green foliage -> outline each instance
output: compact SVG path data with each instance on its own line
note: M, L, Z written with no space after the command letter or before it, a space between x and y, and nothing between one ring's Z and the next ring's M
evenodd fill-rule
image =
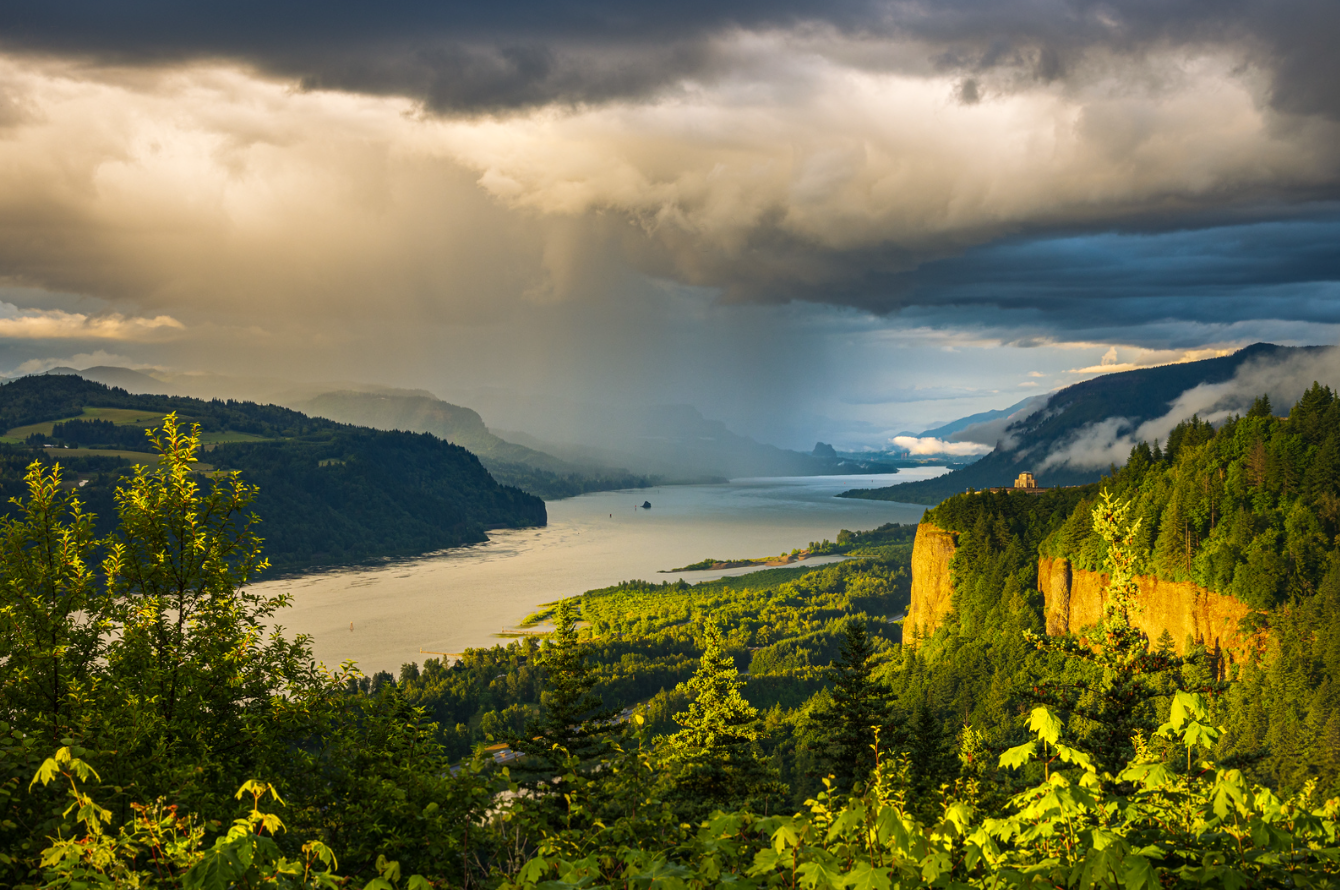
M1029 719L1036 738L1001 757L1005 769L1036 770L1040 780L1012 797L1004 814L993 815L952 794L932 820L922 820L909 810L897 763L881 760L873 785L858 797L819 793L796 816L759 816L748 811L718 812L677 832L641 834L604 828L597 848L545 840L538 855L511 873L503 886L509 890L567 887L667 887L742 886L815 890L891 890L895 887L1115 887L1144 890L1173 886L1332 886L1340 876L1340 801L1317 806L1308 792L1285 800L1245 781L1239 772L1204 761L1196 773L1173 774L1143 744L1119 776L1128 793L1118 794L1099 782L1087 757L1066 743L1063 720L1039 708ZM1202 750L1191 726L1204 727L1208 718L1200 700L1180 695L1181 722L1165 731L1190 750Z
M160 453L156 467L139 469L118 491L119 525L106 541L92 538L92 520L56 470L34 462L27 477L29 494L0 525L0 612L6 625L0 704L9 723L0 728L1 869L12 884L31 868L44 868L49 886L136 886L163 880L173 886L334 886L322 876L333 867L328 839L347 846L346 867L372 874L377 857L395 851L446 876L463 873L461 820L483 810L478 770L452 773L431 725L390 693L374 701L342 692L347 675L327 676L312 661L306 638L268 629L288 599L252 594L246 583L263 565L249 507L255 490L232 472L203 477L193 471L199 429L184 430L170 414L153 440ZM276 817L262 816L257 807L209 845L213 826L227 825L236 809L229 792L237 787L278 798L278 788L251 781L262 773L286 782L297 807L298 838L279 838ZM96 805L79 785L96 778L90 760L108 781ZM66 778L68 808L49 785L61 775ZM39 750L60 750L43 763Z
M94 563L93 518L84 512L72 489L63 486L61 469L32 465L25 476L28 498L12 500L16 513L0 519L0 621L6 632L0 635L0 696L6 719L40 735L48 746L56 746L75 729L81 717L80 704L94 694L93 680L104 651L110 624L106 597L99 592Z
M606 707L594 690L598 677L589 665L586 652L578 640L576 607L573 601L564 599L558 606L554 618L554 632L536 660L543 673L545 689L541 700L542 712L539 718L527 722L524 732L508 739L513 749L529 755L524 762L532 773L539 772L533 779L550 780L570 756L588 764L603 753L610 723L618 711Z
M1340 526L1340 405L1331 389L1314 384L1284 419L1271 416L1268 403L1241 418L1231 418L1215 430L1195 417L1175 428L1159 461L1147 447L1136 446L1128 463L1111 481L1112 494L1134 502L1145 529L1134 543L1134 555L1152 573L1171 580L1185 580L1234 597L1262 611L1316 592L1326 572ZM1042 548L1048 555L1069 556L1080 568L1095 569L1102 565L1103 543L1074 515Z
M758 743L763 733L758 711L741 696L742 683L733 659L722 650L720 634L714 625L705 628L703 653L698 670L680 689L689 700L688 707L673 718L681 728L665 740L664 779L670 785L675 810L685 819L697 819L717 808L766 807L784 792L764 758Z
M391 857L409 872L432 875L458 885L469 882L478 869L473 857L490 846L481 825L492 800L483 757L474 757L454 767L440 739L438 728L422 711L407 702L402 689L388 683L373 694L351 693L334 697L327 704L314 741L306 746L298 768L282 772L293 809L289 827L303 837L315 838L339 852L343 873L367 879L378 874L378 857Z
M853 619L846 623L840 655L830 666L831 696L823 699L820 705L809 710L807 716L813 740L810 744L821 775L832 775L838 788L844 790L866 781L874 767L877 733L883 731L886 739L891 735L892 716L888 690L872 678L875 651L863 620Z
M1036 647L1057 653L1069 662L1059 674L1036 683L1028 696L1076 718L1082 735L1078 747L1087 754L1098 772L1114 776L1134 753L1133 739L1150 733L1156 723L1155 700L1182 686L1184 669L1197 659L1176 657L1167 647L1150 650L1149 641L1131 622L1131 615L1140 607L1137 600L1135 543L1139 534L1140 520L1128 521L1131 503L1113 499L1106 490L1092 511L1093 528L1105 545L1105 566L1109 582L1104 595L1104 617L1088 636L1079 640L1027 634ZM1221 691L1216 683L1209 689Z
M198 821L160 803L136 808L133 818L111 832L112 812L98 805L83 787L90 781L100 781L95 771L65 747L43 763L32 783L45 785L63 778L71 802L65 813L78 826L70 838L59 833L42 853L39 868L42 888L111 888L177 886L190 890L222 890L226 888L338 888L342 883L335 874L337 863L334 853L320 841L305 842L296 858L287 856L275 838L286 829L278 816L260 809L267 795L277 804L284 805L274 787L251 779L243 784L235 798L250 798L250 810L209 846L204 845L204 830Z

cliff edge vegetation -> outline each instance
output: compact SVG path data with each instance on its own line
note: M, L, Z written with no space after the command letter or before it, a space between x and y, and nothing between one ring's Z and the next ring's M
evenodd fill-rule
M922 619L927 633L916 654L930 678L973 720L1007 704L1006 690L1017 677L1040 670L1046 659L1018 643L1014 629L1078 635L1096 623L1104 608L1107 546L1090 519L1101 489L1130 505L1135 530L1131 545L1138 589L1131 621L1159 651L1197 656L1204 684L1231 681L1213 707L1226 730L1216 750L1250 765L1262 777L1286 787L1301 787L1310 775L1333 781L1340 768L1340 570L1340 404L1332 390L1316 384L1281 418L1262 397L1245 416L1231 417L1216 427L1194 416L1174 429L1167 442L1135 445L1125 466L1097 485L1025 496L1007 492L959 495L939 503L923 520L928 550L934 541L952 579L952 610L944 612L942 589L913 577L911 614ZM952 553L942 543L949 532L955 537Z

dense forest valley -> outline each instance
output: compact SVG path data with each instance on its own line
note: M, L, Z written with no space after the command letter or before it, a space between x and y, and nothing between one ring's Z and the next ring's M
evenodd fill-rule
M505 644L366 678L351 664L330 672L315 666L305 639L268 636L261 629L286 603L247 592L263 557L251 515L266 508L239 443L203 444L168 417L157 462L114 482L104 508L44 460L31 467L0 533L3 605L0 868L10 886L659 888L756 887L875 890L899 887L1336 886L1340 870L1340 400L1316 385L1281 418L1266 400L1215 428L1193 416L1162 443L1140 443L1124 467L1095 484L1041 493L961 493L928 510L921 524L842 533L809 549L848 557L825 567L773 569L699 584L629 581L547 606L526 620L531 633ZM1177 606L1219 610L1188 626ZM211 474L195 473L196 457L219 462Z

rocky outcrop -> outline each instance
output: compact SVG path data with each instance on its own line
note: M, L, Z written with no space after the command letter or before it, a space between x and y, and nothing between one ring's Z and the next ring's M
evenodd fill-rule
M1167 629L1179 654L1185 654L1187 639L1203 642L1212 652L1217 647L1236 659L1259 647L1258 636L1239 629L1239 621L1252 611L1246 605L1230 596L1221 595L1190 582L1172 582L1153 576L1139 576L1137 602L1140 607L1130 620L1155 643ZM1044 558L1039 561L1038 583L1046 604L1046 627L1048 634L1057 635L1079 631L1098 622L1102 617L1108 579L1105 574L1074 569L1066 558Z
M929 637L952 609L953 590L949 566L956 549L954 534L922 521L917 530L912 557L911 602L904 625L904 639L910 643Z
M1220 649L1232 662L1260 650L1265 637L1240 629L1239 622L1253 610L1241 602L1192 583L1168 581L1154 576L1138 576L1137 610L1131 621L1155 644L1167 630L1178 653L1185 654L1188 640L1203 643L1210 650ZM912 555L911 602L904 625L904 640L912 645L931 636L954 606L950 564L956 550L955 534L923 521L918 527ZM1045 599L1046 633L1055 636L1084 630L1102 620L1108 576L1104 574L1074 568L1068 559L1043 557L1038 564L1038 586Z

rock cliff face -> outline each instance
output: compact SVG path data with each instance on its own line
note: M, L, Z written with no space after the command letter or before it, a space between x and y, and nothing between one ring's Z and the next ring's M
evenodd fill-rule
M953 590L950 575L949 564L956 550L954 535L924 521L918 526L912 557L911 603L904 625L904 640L911 642L929 637L941 623L945 615L951 611Z
M1155 644L1167 629L1179 654L1184 654L1188 638L1203 642L1212 651L1217 645L1232 661L1260 648L1262 636L1242 632L1238 622L1251 611L1246 605L1229 596L1219 594L1189 582L1172 582L1153 576L1140 576L1138 602L1141 608L1131 619ZM952 609L953 593L949 564L956 550L955 535L924 521L918 527L912 558L911 602L904 626L904 640L911 644L932 635ZM1103 613L1107 575L1073 568L1066 558L1041 558L1038 569L1038 584L1046 603L1046 630L1049 635L1062 635L1098 623Z
M1153 576L1138 576L1139 593L1137 601L1141 607L1131 621L1155 643L1167 629L1179 654L1185 653L1187 639L1200 640L1211 650L1218 646L1232 657L1240 657L1259 646L1258 636L1239 631L1239 621L1252 610L1232 597L1219 594L1189 582L1172 582ZM1046 628L1049 635L1061 635L1097 623L1102 616L1105 600L1104 591L1108 580L1106 574L1074 569L1066 558L1042 558L1039 563L1038 583L1046 604Z

